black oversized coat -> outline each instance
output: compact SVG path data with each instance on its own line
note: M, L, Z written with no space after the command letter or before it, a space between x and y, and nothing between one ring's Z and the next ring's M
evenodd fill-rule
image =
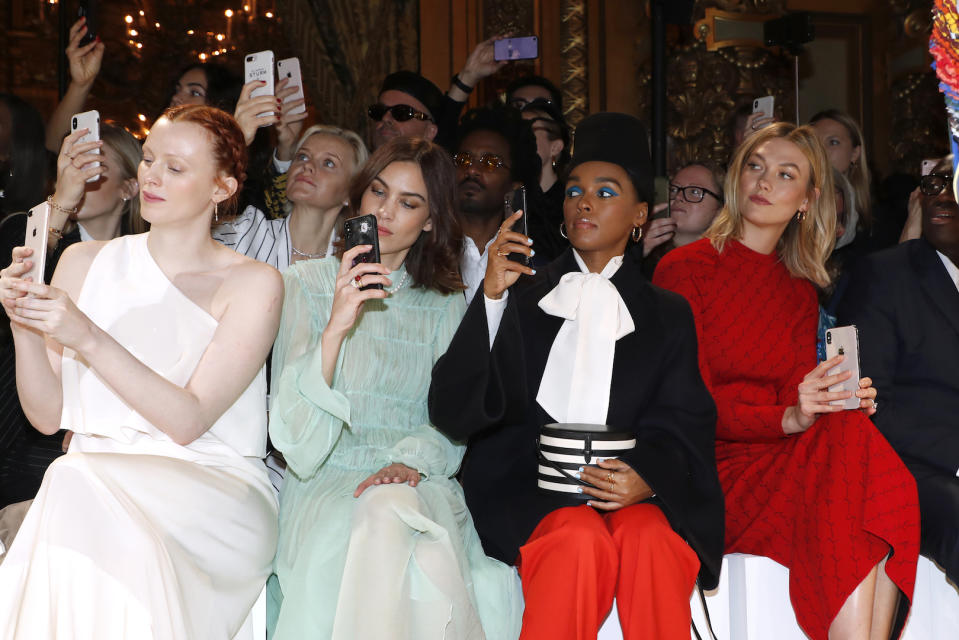
M468 505L487 554L512 565L520 549L542 518L566 502L537 488L537 435L542 424L557 422L534 401L550 349L563 320L543 312L537 305L565 273L579 270L571 249L532 278L523 278L512 289L491 351L483 295L476 295L447 351L434 368L429 398L431 421L452 438L470 443L463 470L463 482ZM636 330L616 342L607 423L617 430L635 432L637 446L620 457L638 472L657 495L650 500L661 507L673 527L694 549L701 560L700 583L706 589L717 585L723 551L724 503L714 460L715 406L701 378L697 360L697 340L691 309L681 296L652 286L641 273L640 264L627 255L621 268L611 278L631 314Z

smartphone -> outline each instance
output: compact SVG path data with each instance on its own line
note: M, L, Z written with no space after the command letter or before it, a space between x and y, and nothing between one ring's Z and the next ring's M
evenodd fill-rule
M498 61L509 60L534 59L538 57L538 38L534 36L511 38L501 39L494 41L494 60Z
M244 85L256 80L261 80L266 82L265 86L254 89L250 94L251 98L275 94L274 67L274 53L270 50L245 55L244 60ZM274 115L274 112L270 111L260 115Z
M668 178L664 176L656 176L654 179L654 209L659 205L665 203L666 205L665 209L653 214L652 219L671 218L671 208L669 188L670 188L670 183Z
M84 46L95 40L98 35L98 0L80 0L77 12L77 19L86 17L86 23L87 31L79 42L79 46Z
M774 96L766 96L764 97L755 99L753 103L753 114L762 113L767 117L773 117L774 113Z
M511 228L512 231L528 236L528 228L527 219L528 215L527 202L527 195L525 186L521 186L506 196L504 203L504 219L507 218L517 211L523 210L523 214L520 218ZM532 263L532 257L519 253L510 253L507 259L530 266Z
M372 245L372 249L354 259L353 266L360 263L380 263L380 251L378 237L378 229L375 215L368 214L347 219L344 223L344 249L348 250L359 245ZM383 289L383 284L376 283L363 286L362 290L373 289Z
M921 171L920 176L929 175L938 163L940 159L933 158L929 159L923 159L921 162Z
M92 110L82 113L74 114L71 119L71 133L81 129L87 129L90 131L78 139L77 143L88 142L100 140L100 117L98 111ZM100 176L95 176L86 180L87 183L96 182ZM93 166L100 166L100 162L92 162ZM99 148L95 152L100 153Z
M860 368L858 331L854 325L838 327L826 331L826 356L828 360L837 355L845 355L844 361L829 371L827 375L833 375L847 371L851 371L852 375L845 381L829 387L828 391L832 392L849 391L855 393L859 388L859 381L861 377ZM834 400L829 403L838 406L842 405L844 409L857 409L860 405L860 399L854 395L846 400Z
M285 78L288 79L288 86L296 86L297 91L284 101L284 105L288 102L304 98L304 92L300 64L298 58L294 57L278 61L277 63L277 83ZM288 112L292 115L303 113L307 110L304 103Z
M50 212L50 207L46 201L28 210L26 233L23 245L34 250L29 259L34 265L21 277L25 279L29 277L36 283L44 283L44 279Z

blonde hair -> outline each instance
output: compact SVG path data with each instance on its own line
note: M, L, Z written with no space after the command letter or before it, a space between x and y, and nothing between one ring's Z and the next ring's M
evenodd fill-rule
M120 180L137 179L139 164L142 158L141 144L134 136L121 126L111 123L104 123L101 128L101 138L117 155L120 161ZM149 230L149 225L140 214L140 199L137 194L124 202L123 214L127 219L129 233L141 233Z
M312 125L304 131L295 145L293 153L294 158L301 148L310 137L316 134L325 134L341 138L349 144L353 151L354 161L350 176L352 181L366 163L370 155L368 149L360 136L356 132L331 125ZM287 215L292 211L293 203L286 199L283 204L284 210Z
M829 109L817 113L810 119L810 125L824 119L829 119L839 123L847 130L854 148L859 146L860 152L858 161L852 163L846 176L855 194L856 208L861 220L866 228L872 227L870 175L868 168L866 149L862 132L857 122L849 115L836 109Z
M810 163L810 173L807 191L809 207L805 215L793 217L782 234L777 245L777 253L792 276L808 279L820 287L828 286L831 279L825 264L835 244L836 211L832 170L825 151L812 126L797 126L787 122L777 122L754 133L745 140L732 159L725 180L725 205L704 235L720 253L728 239L741 239L743 230L743 218L739 207L740 197L740 176L746 161L761 144L776 138L783 138L796 145ZM815 189L820 192L817 199Z

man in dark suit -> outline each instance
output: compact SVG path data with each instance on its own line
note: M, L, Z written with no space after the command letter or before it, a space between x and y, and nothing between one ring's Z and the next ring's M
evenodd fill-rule
M921 516L921 552L942 566L951 580L959 584L959 396L959 210L952 187L953 173L951 159L947 159L921 180L922 237L865 258L854 273L839 311L839 324L854 324L859 328L861 373L872 378L879 393L879 409L873 419L917 479Z

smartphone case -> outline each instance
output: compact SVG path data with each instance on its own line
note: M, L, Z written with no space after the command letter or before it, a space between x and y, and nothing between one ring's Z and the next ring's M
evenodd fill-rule
M517 211L522 210L523 214L517 222L512 226L511 230L522 234L528 236L527 213L527 197L525 186L521 186L506 197L504 205L504 217L508 217ZM532 257L519 253L511 253L507 256L509 260L531 266L532 262Z
M29 277L36 283L44 283L45 264L47 248L47 232L49 228L50 207L46 201L32 208L27 213L27 222L26 233L23 246L33 249L33 255L29 258L33 263L32 268L21 277L25 279Z
M275 94L274 65L274 55L271 49L246 55L244 59L244 85L255 80L262 80L266 82L265 86L253 90L250 94L251 98ZM275 112L266 112L267 115L273 115Z
M290 96L284 101L284 105L289 102L304 98L304 92L300 64L298 58L294 57L279 61L277 64L277 83L286 77L289 81L289 83L297 87L297 92ZM292 115L303 113L307 110L304 103L288 112Z
M774 114L774 102L775 100L774 96L767 96L755 99L753 103L753 113L757 113L762 112L767 117L772 117Z
M829 392L849 391L854 393L859 389L860 371L858 333L857 328L853 325L842 327L837 327L826 331L826 354L827 360L839 354L845 355L843 362L829 371L826 375L833 375L847 371L852 371L850 378L843 382L829 387ZM860 405L860 399L854 395L846 400L834 400L829 403L846 409L857 409Z
M89 132L77 140L78 143L100 140L100 117L98 111L92 110L72 115L71 121L71 133L84 128L89 129ZM99 179L99 175L86 180L87 183L95 182ZM93 166L100 166L100 162L93 162ZM101 153L97 149L95 153Z
M506 38L494 41L494 61L508 60L533 59L538 58L538 39L535 35L526 37L512 38Z
M377 223L375 215L368 214L348 219L344 222L344 249L348 250L359 245L372 245L372 249L354 259L353 265L361 263L380 263L380 254ZM362 286L361 291L373 288L382 289L384 285L378 283Z

